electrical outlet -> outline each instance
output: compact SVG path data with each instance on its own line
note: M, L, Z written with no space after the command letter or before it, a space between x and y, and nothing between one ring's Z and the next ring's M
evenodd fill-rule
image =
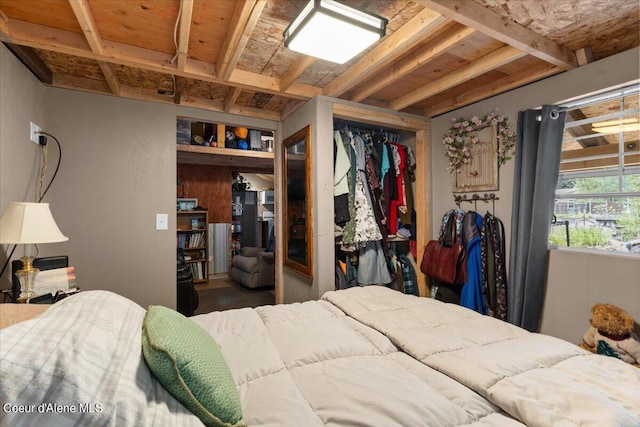
M41 130L40 126L39 126L33 122L30 122L30 141L35 142L33 143L39 144L39 134L38 134Z

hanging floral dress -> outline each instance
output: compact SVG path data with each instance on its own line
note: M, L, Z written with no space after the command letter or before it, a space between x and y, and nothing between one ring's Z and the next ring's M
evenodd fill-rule
M352 139L356 154L357 168L354 197L355 221L355 234L353 242L356 247L361 247L372 241L381 240L383 237L377 224L373 208L371 196L367 182L366 169L366 159L365 144L363 138L356 134Z

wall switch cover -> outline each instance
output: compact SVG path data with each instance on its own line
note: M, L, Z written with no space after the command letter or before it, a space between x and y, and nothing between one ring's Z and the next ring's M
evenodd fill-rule
M168 230L168 214L156 214L156 230Z

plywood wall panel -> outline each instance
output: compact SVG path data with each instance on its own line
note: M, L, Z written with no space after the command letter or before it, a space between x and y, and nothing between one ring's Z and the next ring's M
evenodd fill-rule
M53 28L69 31L81 34L82 30L69 3L65 1L55 0L44 0L39 2L37 7L31 7L30 1L20 1L0 0L0 10L7 16L17 20L31 22L42 25L49 26Z
M231 170L227 168L203 165L193 165L177 164L177 171L178 181L184 185L184 197L189 198L197 198L199 205L208 210L210 223L231 223L231 185L232 181Z
M102 81L104 78L99 66L98 62L92 59L78 57L48 50L38 49L34 49L36 53L45 63L52 73L72 75L72 76L88 78Z
M172 0L152 0L146 1L116 0L108 1L93 1L89 3L91 13L96 23L99 34L102 39L113 41L155 51L171 54L175 53L175 47L173 39L173 31L178 13L179 3Z
M189 41L188 57L210 63L216 63L220 51L223 47L236 6L238 2L234 0L196 0L193 6L191 30Z

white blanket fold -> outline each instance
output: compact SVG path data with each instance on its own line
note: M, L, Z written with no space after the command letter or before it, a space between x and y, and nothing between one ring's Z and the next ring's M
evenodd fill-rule
M545 335L531 333L499 320L484 316L468 309L434 300L403 295L383 287L365 287L325 293L322 299L330 302L355 319L383 333L402 350L428 366L441 372L470 388L528 426L640 426L640 370L615 358L592 354L568 342Z

